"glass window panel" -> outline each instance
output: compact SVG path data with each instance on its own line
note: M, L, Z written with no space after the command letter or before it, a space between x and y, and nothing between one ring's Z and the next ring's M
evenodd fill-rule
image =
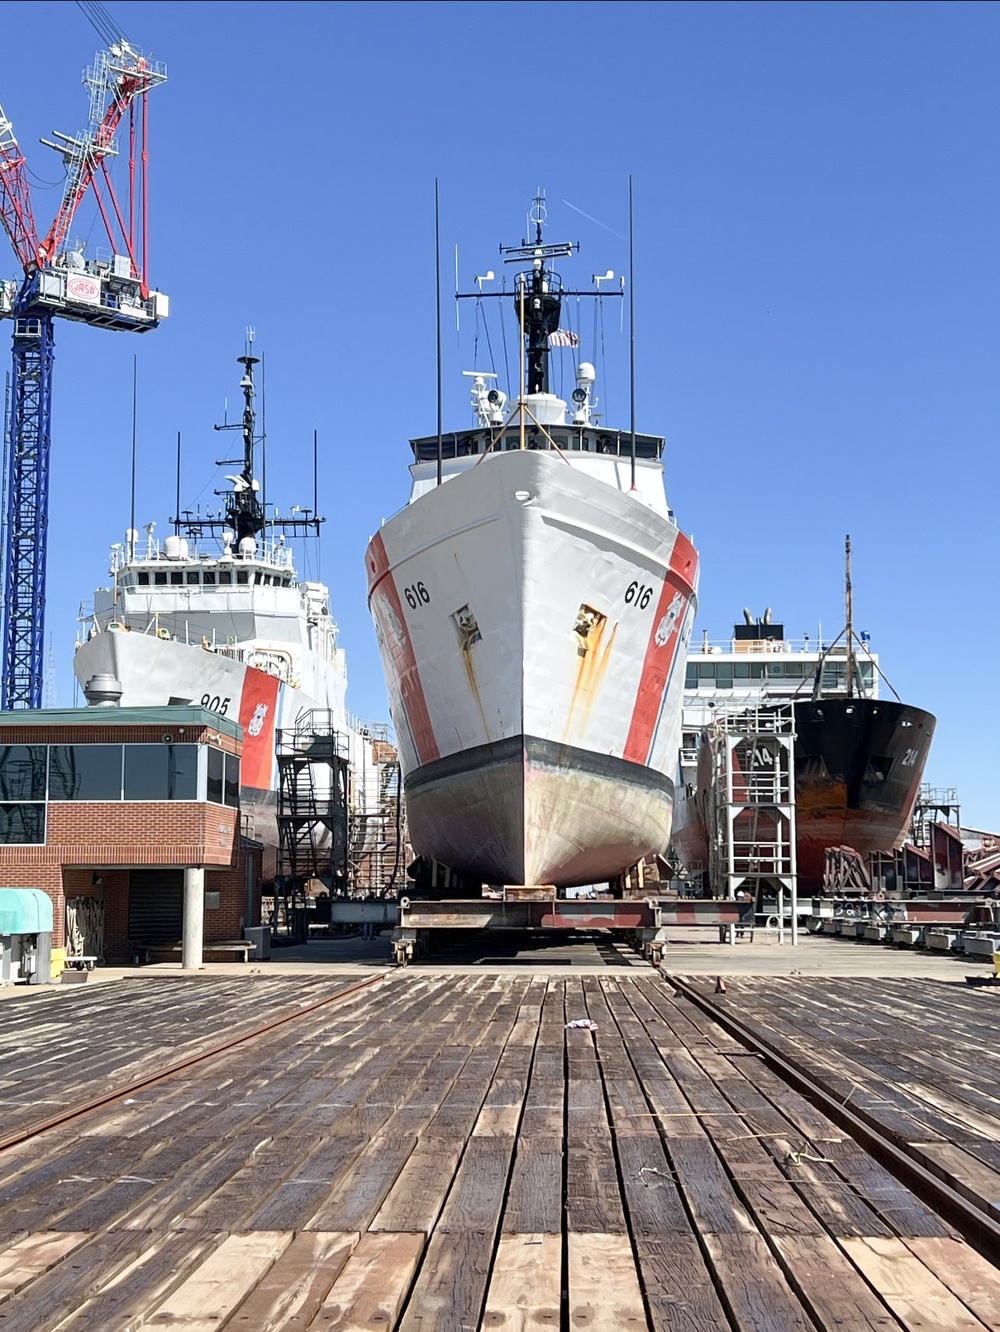
M235 755L225 754L225 778L224 803L235 808L239 808L239 787L240 765L239 759Z
M121 745L94 745L54 745L50 747L49 799L53 801L75 800L121 801L123 749Z
M687 663L685 685L689 688L695 687L697 683L697 666L693 663Z
M162 586L167 584L167 572L158 571L154 573L154 584L158 586Z
M203 581L205 585L215 585L216 581L216 575L214 571L205 571L203 574Z
M714 678L715 674L715 663L711 662L698 662L698 674L700 678Z
M147 800L192 800L197 798L197 745L125 745L125 799L138 801Z
M181 585L184 577L180 571L171 571L170 576L170 585Z
M749 678L750 672L750 668L749 663L743 662L734 663L734 678Z
M140 571L138 574L138 584L141 586L149 586L149 573L145 571Z
M0 747L0 800L44 800L46 788L46 746L11 745Z
M219 584L230 585L232 582L232 573L229 571L222 571L219 575Z
M200 581L200 575L198 571L188 571L186 574L186 582L189 584L198 584Z
M224 785L225 757L223 751L208 747L208 767L207 800L214 803L223 804Z
M45 844L45 806L42 802L37 804L20 803L16 804L0 804L0 844Z

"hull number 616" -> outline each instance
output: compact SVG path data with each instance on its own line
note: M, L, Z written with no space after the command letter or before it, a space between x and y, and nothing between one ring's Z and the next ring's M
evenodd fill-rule
M405 600L411 609L415 609L422 604L429 604L431 597L425 585L422 581L413 585L406 587L404 591Z
M624 598L626 604L635 605L640 609L646 609L650 603L653 592L652 587L633 580L626 590Z

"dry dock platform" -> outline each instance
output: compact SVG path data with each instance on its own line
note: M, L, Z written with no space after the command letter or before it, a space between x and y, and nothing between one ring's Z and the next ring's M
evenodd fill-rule
M413 971L332 980L262 976L143 979L9 1001L0 1012L0 1332L133 1328L266 1329L662 1329L666 1332L793 1332L888 1329L952 1332L1000 1329L1000 1272L985 1256L1000 1194L991 1193L1000 1107L989 1082L996 1058L976 1062L1000 996L927 981L738 980L718 997L703 977L690 982L643 972L571 976ZM918 1175L903 1183L885 1142L937 1163L940 1196ZM854 1109L869 1116L866 1145L844 1123Z

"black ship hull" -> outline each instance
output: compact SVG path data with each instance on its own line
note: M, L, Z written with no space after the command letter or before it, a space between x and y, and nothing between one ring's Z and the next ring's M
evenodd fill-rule
M800 892L821 891L826 848L847 845L861 854L894 850L905 840L935 728L935 718L925 711L896 702L839 698L795 702L795 776L797 877ZM674 847L684 865L700 871L709 865L708 827L711 772L708 745L702 745L696 785L680 795L673 837ZM754 826L761 831L760 816Z
M795 703L795 776L798 879L800 890L815 891L822 886L825 848L845 844L861 854L898 848L905 839L935 728L935 718L925 711L897 702L840 698Z

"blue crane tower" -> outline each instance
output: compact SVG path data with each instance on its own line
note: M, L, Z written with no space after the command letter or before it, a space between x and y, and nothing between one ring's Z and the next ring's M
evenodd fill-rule
M35 225L25 160L10 123L0 106L0 219L23 270L23 279L0 282L0 317L13 320L13 362L9 411L5 427L5 457L2 639L0 643L0 709L37 708L42 700L54 324L57 317L114 330L146 333L168 314L168 298L148 285L147 163L148 159L147 93L166 79L165 67L140 53L113 23L99 3L80 4L106 43L82 78L90 100L89 128L74 136L53 131L53 140L40 141L61 155L67 173L61 203L47 234L40 239ZM77 209L89 191L93 196L108 245L89 254L82 244L70 244L69 233ZM118 200L107 163L119 155L119 135L127 140L127 181Z

